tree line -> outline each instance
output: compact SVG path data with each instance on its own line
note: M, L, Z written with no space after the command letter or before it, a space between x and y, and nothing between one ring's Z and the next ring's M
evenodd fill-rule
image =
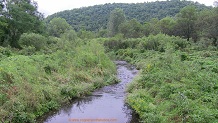
M173 0L169 0L167 1L163 1L149 2L132 4L118 3L99 5L98 5L76 9L68 10L61 12L56 13L47 17L45 22L50 22L53 18L58 17L64 18L73 28L74 30L78 31L82 29L84 29L90 31L97 31L100 29L106 29L107 27L108 19L110 15L110 12L116 8L119 8L123 10L125 14L127 20L130 20L134 18L138 20L141 23L143 23L152 19L152 18L156 18L161 19L167 16L172 17L174 17L180 10L186 6L191 5L196 6L196 9L199 10L208 9L212 8L196 2L188 1Z
M213 44L217 45L217 22L218 11L216 7L212 8L201 4L188 1L180 1L176 0L166 1L158 1L149 3L127 4L108 4L82 8L69 11L66 11L54 14L45 19L41 13L37 9L38 6L36 2L29 0L4 0L0 2L0 46L9 46L22 49L23 41L19 41L24 33L36 33L46 36L52 36L60 38L64 36L68 38L78 37L82 39L100 37L112 37L120 34L125 38L137 38L150 35L151 34L155 35L159 33L163 33L169 35L173 35L182 37L188 40L192 39L196 41L202 38L211 39ZM35 35L34 39L40 38ZM144 15L149 13L149 17ZM77 21L79 22L72 23L72 21ZM159 11L166 11L162 13ZM91 20L86 18L92 18ZM33 45L30 42L29 45ZM152 8L148 7L152 6Z
M218 35L218 8L216 7L212 9L207 9L200 11L198 11L196 7L191 5L183 8L180 11L176 16L172 17L168 16L162 19L154 18L142 24L136 19L127 20L124 11L121 9L116 9L111 12L108 24L108 37L112 36L112 37L118 34L120 34L125 38L138 38L152 34L155 35L161 33L172 36L172 35L177 36L179 36L188 40L194 40L195 42L201 39L201 38L210 39L212 40L213 45L217 46L218 45L217 41Z
M16 123L23 122L35 122L37 118L54 109L59 109L61 104L73 99L86 95L95 89L118 81L115 77L116 67L110 59L108 55L115 59L122 59L135 64L140 69L141 79L137 80L131 85L129 90L135 90L131 98L127 97L128 102L144 121L149 122L173 121L178 122L194 122L198 123L207 122L217 122L217 91L218 87L217 80L218 66L217 57L218 15L218 7L205 7L201 8L197 4L185 6L180 9L171 9L188 2L186 1L172 0L171 1L137 4L106 4L100 7L106 6L117 5L136 6L127 12L121 7L115 7L107 8L108 13L105 17L105 10L97 7L101 6L89 7L78 9L76 16L72 16L77 22L72 25L66 18L57 17L44 19L43 15L37 10L37 3L31 0L1 0L0 3L0 105L0 121ZM175 2L170 6L163 8L145 8L153 4L167 4ZM163 17L159 17L153 10L158 10L159 13L167 8L172 10L166 12L175 13L172 15L165 13ZM94 19L81 20L80 16L83 17L90 7L95 11L91 14L85 17ZM138 11L137 5L142 5L141 10L145 9L151 11L149 18L143 15L144 11ZM204 41L202 47L197 43ZM151 102L156 97L158 97L155 103ZM131 18L128 13L133 11ZM103 17L107 18L100 23ZM84 9L84 14L79 12ZM99 14L97 19L96 12ZM134 13L136 9L138 13ZM164 100L164 104L160 100Z
M0 2L0 45L3 46L7 46L9 45L13 47L19 48L19 46L17 42L22 34L28 32L42 33L44 29L42 19L43 21L43 16L37 9L37 3L32 1L33 0L3 0L1 1Z

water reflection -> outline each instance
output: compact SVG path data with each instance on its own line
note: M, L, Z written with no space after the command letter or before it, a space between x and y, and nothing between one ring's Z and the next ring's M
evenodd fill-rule
M80 112L84 112L84 111L86 107L86 105L92 105L92 102L96 99L100 98L102 95L99 95L95 96L91 96L83 98L76 99L73 103L72 105L67 105L62 108L62 111L63 113L68 115L69 117L71 113L76 111L74 111L75 108L79 110Z
M116 119L112 122L117 123L137 123L137 117L128 106L124 103L125 95L125 90L126 84L128 84L134 77L137 72L137 70L133 67L125 62L121 61L117 61L116 64L117 64L117 68L118 78L122 81L118 84L107 86L96 91L90 96L89 96L75 100L71 105L67 105L63 107L62 108L61 110L47 117L44 121L44 123L70 123L75 122L82 123L85 119L88 120L92 119L94 123L94 119ZM99 120L98 123L100 122ZM106 122L105 120L104 123Z

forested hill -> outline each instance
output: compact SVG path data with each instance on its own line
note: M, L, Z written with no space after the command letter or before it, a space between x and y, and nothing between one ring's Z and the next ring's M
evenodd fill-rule
M111 11L116 8L120 8L124 10L127 20L135 18L142 23L146 21L148 21L152 18L156 18L161 19L167 16L175 16L180 10L182 8L188 5L193 5L197 7L199 9L201 9L210 8L202 4L200 4L196 2L188 1L172 0L170 1L161 1L142 3L132 4L116 3L110 4L98 5L76 9L68 10L56 13L47 17L45 21L49 21L55 17L60 17L66 19L69 24L77 31L81 29L85 29L90 31L94 31L99 29L102 28L106 28L108 21L109 16Z

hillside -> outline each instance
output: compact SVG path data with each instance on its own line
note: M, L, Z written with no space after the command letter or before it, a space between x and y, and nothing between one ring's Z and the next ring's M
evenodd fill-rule
M41 117L43 118L55 112L60 116L59 111L64 111L67 115L61 115L64 120L59 120L53 117L57 121L50 122L74 122L74 115L79 113L86 118L98 117L99 112L103 112L108 111L106 115L120 122L124 122L120 116L123 115L110 109L121 109L125 119L132 120L125 115L131 115L128 107L134 110L139 117L139 122L154 123L218 123L218 27L218 7L211 8L197 3L177 0L162 2L143 3L133 4L108 4L82 8L58 13L48 17L45 21L41 14L37 9L37 4L32 0L4 0L0 2L0 98L0 123L42 123L37 119ZM122 63L122 70L118 69L113 61L119 61L117 60L125 61L135 66L139 71L136 78L131 82L127 79L132 79L133 76L125 73L138 73L128 65ZM126 94L123 93L124 86L119 82L119 87L113 85L119 81L120 75L125 77L125 83L130 82L126 89ZM106 91L100 89L103 93L93 93L93 96L87 96L97 89L110 84L113 86L106 87ZM107 29L94 32L82 30L75 32L83 27L92 30L97 30L106 27L107 23L109 25ZM92 107L91 113L85 114L82 107ZM80 122L93 122L92 118L77 121ZM149 22L144 23L155 16L161 20L153 19ZM106 111L99 110L95 108L100 106ZM131 20L125 22L125 16ZM80 109L75 109L71 110L75 105ZM94 99L98 104L89 101ZM128 71L125 67L129 67L132 71ZM119 102L115 101L108 97L112 97ZM110 12L109 23L107 21ZM52 18L56 16L64 18ZM47 24L48 20L53 19ZM142 24L138 23L137 18ZM102 118L108 118L103 115ZM198 10L209 8L201 11ZM113 117L114 113L117 117Z
M202 4L196 3L198 2L186 1L172 0L170 1L163 1L149 2L133 4L116 3L110 4L98 5L76 9L68 10L56 13L47 17L46 20L48 22L55 17L60 17L66 19L69 24L77 31L81 29L85 29L91 31L95 31L101 28L106 28L107 26L109 16L111 11L116 8L120 8L124 10L127 20L135 18L142 23L146 21L148 21L152 18L156 18L161 19L167 16L175 16L180 10L182 8L188 5L193 5L197 7L200 10L207 8L211 8Z

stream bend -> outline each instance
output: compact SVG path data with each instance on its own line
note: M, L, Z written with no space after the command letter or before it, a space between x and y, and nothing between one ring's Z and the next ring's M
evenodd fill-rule
M131 65L124 61L115 61L115 62L117 66L117 76L119 80L120 78L120 83L112 85L106 86L92 93L92 94L93 95L82 98L76 99L72 104L62 107L60 110L49 116L44 120L44 123L98 123L138 123L137 119L138 119L134 112L125 104L124 100L126 95L125 91L126 85L130 82L131 82L138 72L135 67L131 66Z

